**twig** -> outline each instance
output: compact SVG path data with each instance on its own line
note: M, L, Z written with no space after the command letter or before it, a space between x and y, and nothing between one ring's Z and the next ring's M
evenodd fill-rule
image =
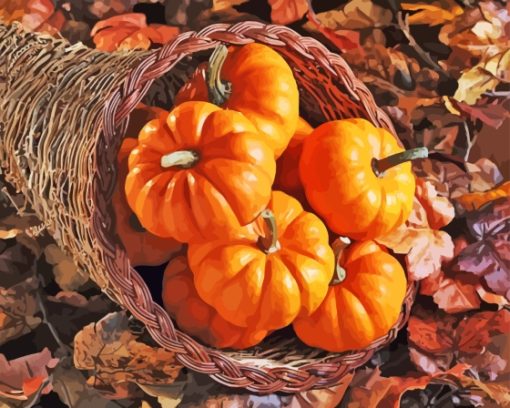
M408 20L408 15L405 15L405 19L402 12L398 12L397 15L398 26L408 40L410 45L416 52L426 65L442 73L443 75L448 76L447 72L431 58L429 54L419 45L411 34L409 25Z
M43 323L47 326L49 330L59 347L62 351L69 355L71 354L71 350L60 338L53 324L49 322L45 304L44 303L40 291L41 289L39 288L36 293L36 300L42 315Z
M477 132L472 138L471 135L471 131L469 126L467 122L465 121L463 122L467 144L466 152L464 156L464 161L467 162L469 158L471 151L472 148L476 142L477 138Z

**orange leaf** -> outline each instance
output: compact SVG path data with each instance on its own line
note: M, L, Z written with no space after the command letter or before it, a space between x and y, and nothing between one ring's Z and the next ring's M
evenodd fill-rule
M91 34L92 37L96 36L96 34L102 30L109 28L118 28L122 27L124 28L131 27L133 31L147 26L146 19L145 15L141 13L129 13L125 14L119 15L97 22L92 29Z
M157 44L164 44L168 42L177 36L180 32L178 27L169 26L158 24L151 24L146 28L142 29L145 35L149 38L152 43Z
M39 375L31 378L29 378L23 381L22 390L23 390L23 394L28 396L33 394L38 391L41 386L45 380L46 377L44 376Z
M138 30L130 26L123 27L114 27L106 28L102 30L92 38L97 49L104 51L111 52L115 51L122 42L128 37Z
M31 31L35 30L40 26L53 14L54 10L54 3L50 0L29 0L25 6L25 13L21 21L22 25L26 28Z
M463 9L452 0L448 0L448 9L443 8L438 2L426 3L401 3L402 10L417 11L409 17L409 24L426 24L430 26L438 25L454 19L463 13Z
M449 224L453 219L455 215L454 207L448 198L439 196L434 184L429 181L420 178L416 178L416 195L421 203L426 212L429 226L433 229L439 229Z
M269 4L271 8L271 20L273 23L285 25L289 24L301 19L308 10L308 0L268 0Z

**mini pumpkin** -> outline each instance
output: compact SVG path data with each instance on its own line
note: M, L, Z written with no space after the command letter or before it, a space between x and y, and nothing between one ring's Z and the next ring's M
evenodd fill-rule
M252 222L266 206L269 201L275 173L275 162L273 153L250 121L239 112L222 109L210 103L190 101L179 105L165 118L155 119L144 126L138 137L138 145L131 153L129 159L129 173L126 180L126 194L128 202L144 227L153 234L163 237L172 237L181 242L188 242L244 233L244 226Z
M258 43L253 43L238 47L232 47L228 49L222 45L215 49L209 62L199 66L188 83L176 94L175 105L190 100L199 100L212 102L225 108L239 111L252 121L259 130L266 135L268 144L273 148L276 156L280 155L285 149L296 129L299 112L299 95L297 85L291 69L282 57L275 51L269 47Z
M427 148L419 148L406 151L398 144L396 138L385 129L377 128L365 119L347 119L327 122L319 126L303 141L303 149L300 161L300 175L308 202L327 224L329 228L338 234L359 240L373 238L386 234L406 221L412 209L415 186L415 180L409 160L426 157L428 153Z
M320 305L328 289L328 285L333 273L334 257L332 250L328 243L328 233L323 223L313 214L305 211L297 200L282 192L274 191L268 208L255 223L257 234L241 239L217 239L190 245L188 251L188 258L197 291L201 298L215 309L226 320L238 326L269 330L277 329L289 325L299 313L310 314Z
M127 202L124 190L124 183L128 169L128 156L131 151L137 144L137 140L133 138L126 138L122 144L118 156L118 163L117 184L112 199L112 203L116 220L115 221L116 232L120 239L126 251L132 265L137 266L141 265L154 266L160 265L166 262L176 253L182 249L182 245L173 239L157 237L144 229L140 224L136 216L131 210Z
M299 164L302 150L303 140L314 130L301 116L298 120L296 131L287 148L277 160L277 167L274 188L287 193L301 200L304 196L304 192L299 173Z
M318 309L311 316L299 316L292 325L299 338L307 345L334 352L340 352L365 348L373 341L385 335L396 322L400 314L407 286L404 270L398 261L381 246L373 241L362 241L351 245L339 256L338 269L338 279L333 282L324 300Z
M224 319L210 306L199 297L193 283L193 276L188 266L186 256L178 256L167 265L164 273L162 299L166 310L175 320L180 328L188 334L196 337L205 343L213 347L224 348L244 349L256 345L267 335L267 331L235 326Z

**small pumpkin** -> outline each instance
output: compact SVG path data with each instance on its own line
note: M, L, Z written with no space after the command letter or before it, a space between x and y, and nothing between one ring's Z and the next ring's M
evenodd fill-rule
M327 224L329 228L338 234L359 240L373 238L386 234L406 221L412 209L415 186L415 178L409 160L426 157L428 153L427 148L418 148L405 151L397 142L395 137L385 129L377 128L365 119L346 119L327 122L319 126L303 141L303 149L300 161L300 175L308 202Z
M361 241L351 245L341 253L337 267L338 279L333 282L322 304L311 316L299 316L292 325L297 335L307 345L333 352L340 352L365 348L373 341L385 335L396 322L400 313L407 286L404 270L398 261L387 252L385 248L372 241Z
M282 192L274 191L267 210L257 219L255 231L260 231L242 239L217 239L190 245L188 251L188 260L194 276L195 286L200 297L215 309L226 320L238 326L269 330L278 329L291 323L299 313L310 314L320 305L327 291L334 267L334 255L328 243L328 233L323 223L313 214L305 211L297 200Z
M118 156L118 167L117 184L112 199L112 203L116 220L115 221L116 232L120 239L126 251L132 265L137 266L141 265L154 266L160 265L166 262L176 253L182 249L182 245L173 239L157 237L144 229L140 224L136 216L131 210L127 202L124 190L124 183L128 170L128 156L131 151L137 144L137 140L133 138L125 138L122 144Z
M277 166L274 188L287 193L299 199L304 198L304 192L299 173L299 165L302 149L303 140L314 130L301 116L298 120L296 131L287 148L276 162Z
M207 102L189 101L178 106L164 118L155 119L144 126L138 137L138 145L131 153L129 159L129 171L125 186L128 203L146 229L156 235L163 237L172 237L181 242L187 242L242 233L244 226L252 222L266 206L269 201L275 173L275 161L272 151L249 120L240 113L232 110L225 110Z
M198 295L193 283L193 276L188 266L186 255L175 257L167 266L164 273L162 298L166 310L175 320L180 328L188 334L196 337L208 345L219 348L245 349L258 344L268 333L267 331L235 326L225 320L210 306L205 303Z
M199 66L189 81L177 94L175 100L176 105L189 100L199 100L212 102L225 108L239 111L252 121L259 130L266 135L268 144L272 147L277 158L284 150L295 132L299 113L299 95L297 85L291 69L282 57L275 51L269 47L258 43L253 43L238 47L232 47L228 49L222 45L216 48L208 62Z
M507 181L492 189L484 192L479 192L467 193L461 196L456 198L456 201L467 211L477 210L485 204L498 198L505 197L510 195L510 181Z

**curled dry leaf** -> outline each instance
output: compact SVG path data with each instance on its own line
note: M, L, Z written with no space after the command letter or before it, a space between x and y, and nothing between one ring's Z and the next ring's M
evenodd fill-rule
M14 360L8 361L3 354L0 354L0 396L16 400L26 401L32 395L39 391L45 394L49 393L52 388L48 371L54 368L60 360L53 358L49 349L46 348L37 353L28 355Z
M93 370L94 377L88 380L90 385L107 384L118 385L125 384L126 390L130 387L129 383L156 385L169 384L173 382L178 375L182 367L175 359L175 354L159 347L152 347L142 342L129 329L129 321L124 311L108 314L98 322L87 325L74 337L74 363L77 368L84 370Z
M180 30L176 27L172 27L158 24L147 24L145 15L140 13L129 13L112 17L98 22L90 32L97 49L110 52L117 50L148 49L154 44L164 44L179 34Z

